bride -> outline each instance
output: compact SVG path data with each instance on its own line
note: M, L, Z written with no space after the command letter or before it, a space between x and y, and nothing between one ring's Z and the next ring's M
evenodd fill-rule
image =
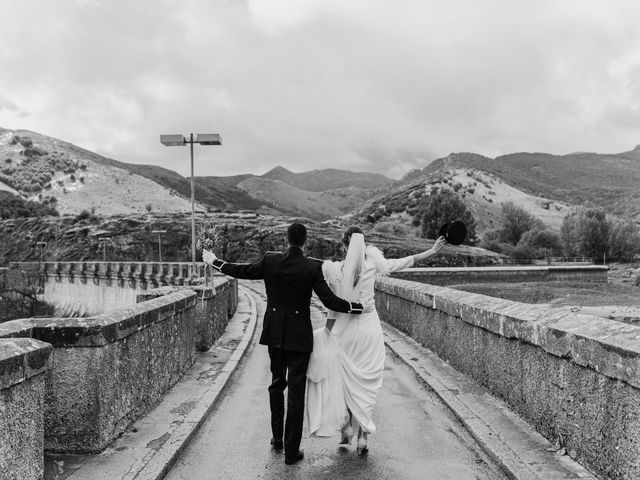
M386 259L380 250L371 245L365 246L363 232L359 227L353 226L345 231L342 241L347 250L346 259L338 262L324 261L323 273L328 284L336 294L348 300L359 299L365 308L364 313L358 317L346 314L329 311L326 327L314 330L314 346L307 373L307 416L310 436L329 437L341 430L341 444L350 444L357 429L357 451L360 455L367 453L367 434L375 432L376 428L372 420L373 409L383 381L385 350L382 330L374 302L374 282L377 274L386 275L412 266L416 263L439 252L447 241L441 236L430 249L419 254L398 259Z

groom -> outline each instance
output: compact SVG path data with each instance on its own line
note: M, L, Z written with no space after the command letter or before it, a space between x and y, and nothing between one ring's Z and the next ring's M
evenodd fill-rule
M302 459L304 455L299 448L302 436L307 367L313 346L313 333L310 315L310 301L313 290L328 309L339 312L357 314L362 313L362 305L344 300L334 295L323 278L322 262L304 256L303 249L307 236L307 229L301 223L293 223L288 227L287 234L289 249L283 253L267 253L258 263L246 264L229 263L219 259L211 252L203 250L203 260L224 274L237 278L248 279L263 279L266 287L267 303L260 344L267 345L271 363L272 382L269 388L273 448L279 450L285 447L285 463L291 465ZM284 389L288 387L286 424L283 433L284 413Z

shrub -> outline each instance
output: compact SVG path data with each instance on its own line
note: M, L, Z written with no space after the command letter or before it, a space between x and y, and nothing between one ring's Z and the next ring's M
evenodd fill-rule
M28 148L32 147L33 146L33 142L30 137L24 137L16 136L14 137L17 141L17 143L20 143L23 147Z
M503 220L502 227L499 232L499 236L500 242L509 243L516 246L524 233L535 228L541 228L542 224L538 219L523 208L516 205L512 202L507 202L502 205L502 212Z
M480 240L479 246L485 249L496 252L501 252L502 250L500 246L500 235L498 229L491 229L486 231L485 231Z
M476 240L475 224L475 220L471 212L457 195L449 191L444 191L434 196L431 196L422 217L422 236L433 239L437 238L439 228L446 223L455 220L460 220L465 223L467 230L466 244L474 244Z
M8 192L0 191L0 218L3 219L25 217L57 216L58 212L53 207L41 204L37 202L27 201Z
M528 231L523 234L521 239L516 246L519 251L527 252L530 258L545 258L551 256L556 256L562 254L562 245L560 236L556 233L546 229L540 229L536 228Z
M410 229L405 225L397 221L388 221L384 222L380 222L376 224L373 230L378 233L391 233L400 236L406 236L410 233Z
M91 213L90 211L85 209L80 212L76 217L75 220L76 222L81 221L97 222L98 221L98 217L94 215L95 209L96 208L92 208Z
M392 227L391 222L380 222L375 225L375 226L373 230L378 233L391 233L392 229Z

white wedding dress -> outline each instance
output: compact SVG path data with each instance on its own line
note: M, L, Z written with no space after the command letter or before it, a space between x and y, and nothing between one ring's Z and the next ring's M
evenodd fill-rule
M337 433L349 420L348 409L352 414L352 425L355 432L359 425L365 433L374 433L376 429L372 415L377 396L382 386L385 354L383 335L374 300L374 287L376 275L388 273L413 266L413 256L392 260L385 259L381 251L373 246L364 247L364 238L361 234L353 233L345 261L336 262L324 261L323 272L328 284L337 295L347 300L361 302L365 307L365 313L356 316L329 311L329 317L337 319L331 331L324 327L314 330L314 346L307 373L307 416L310 436L328 437Z

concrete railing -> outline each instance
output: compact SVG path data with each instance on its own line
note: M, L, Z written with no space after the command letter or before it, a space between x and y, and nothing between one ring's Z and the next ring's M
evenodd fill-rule
M52 347L41 341L23 338L0 341L0 479L41 479L44 473L43 442L44 421L43 417L45 389L45 381L51 365L49 360Z
M381 319L400 329L437 354L456 368L479 382L495 395L504 400L520 415L551 441L561 437L570 455L606 478L625 479L640 479L640 341L640 327L593 316L577 314L475 294L462 293L452 289L391 278L383 278L377 281L376 303Z
M237 305L237 280L215 276L212 286L172 287L142 293L138 303L88 318L35 318L10 321L0 324L0 350L16 342L33 342L52 352L52 365L37 412L29 414L33 418L44 418L44 426L24 428L10 430L0 429L0 452L10 460L9 448L31 442L30 438L40 438L38 462L23 456L21 460L37 466L28 468L35 471L42 466L42 437L44 429L44 450L75 453L99 452L124 431L130 423L148 411L194 362L197 350L206 350L221 335ZM17 470L7 470L16 478L40 478L36 475L19 475ZM38 393L34 385L28 394L36 398Z
M398 272L393 272L392 277L435 285L448 285L493 282L537 282L562 280L567 281L607 282L607 274L609 267L593 265L554 265L550 266L470 267L411 268Z

